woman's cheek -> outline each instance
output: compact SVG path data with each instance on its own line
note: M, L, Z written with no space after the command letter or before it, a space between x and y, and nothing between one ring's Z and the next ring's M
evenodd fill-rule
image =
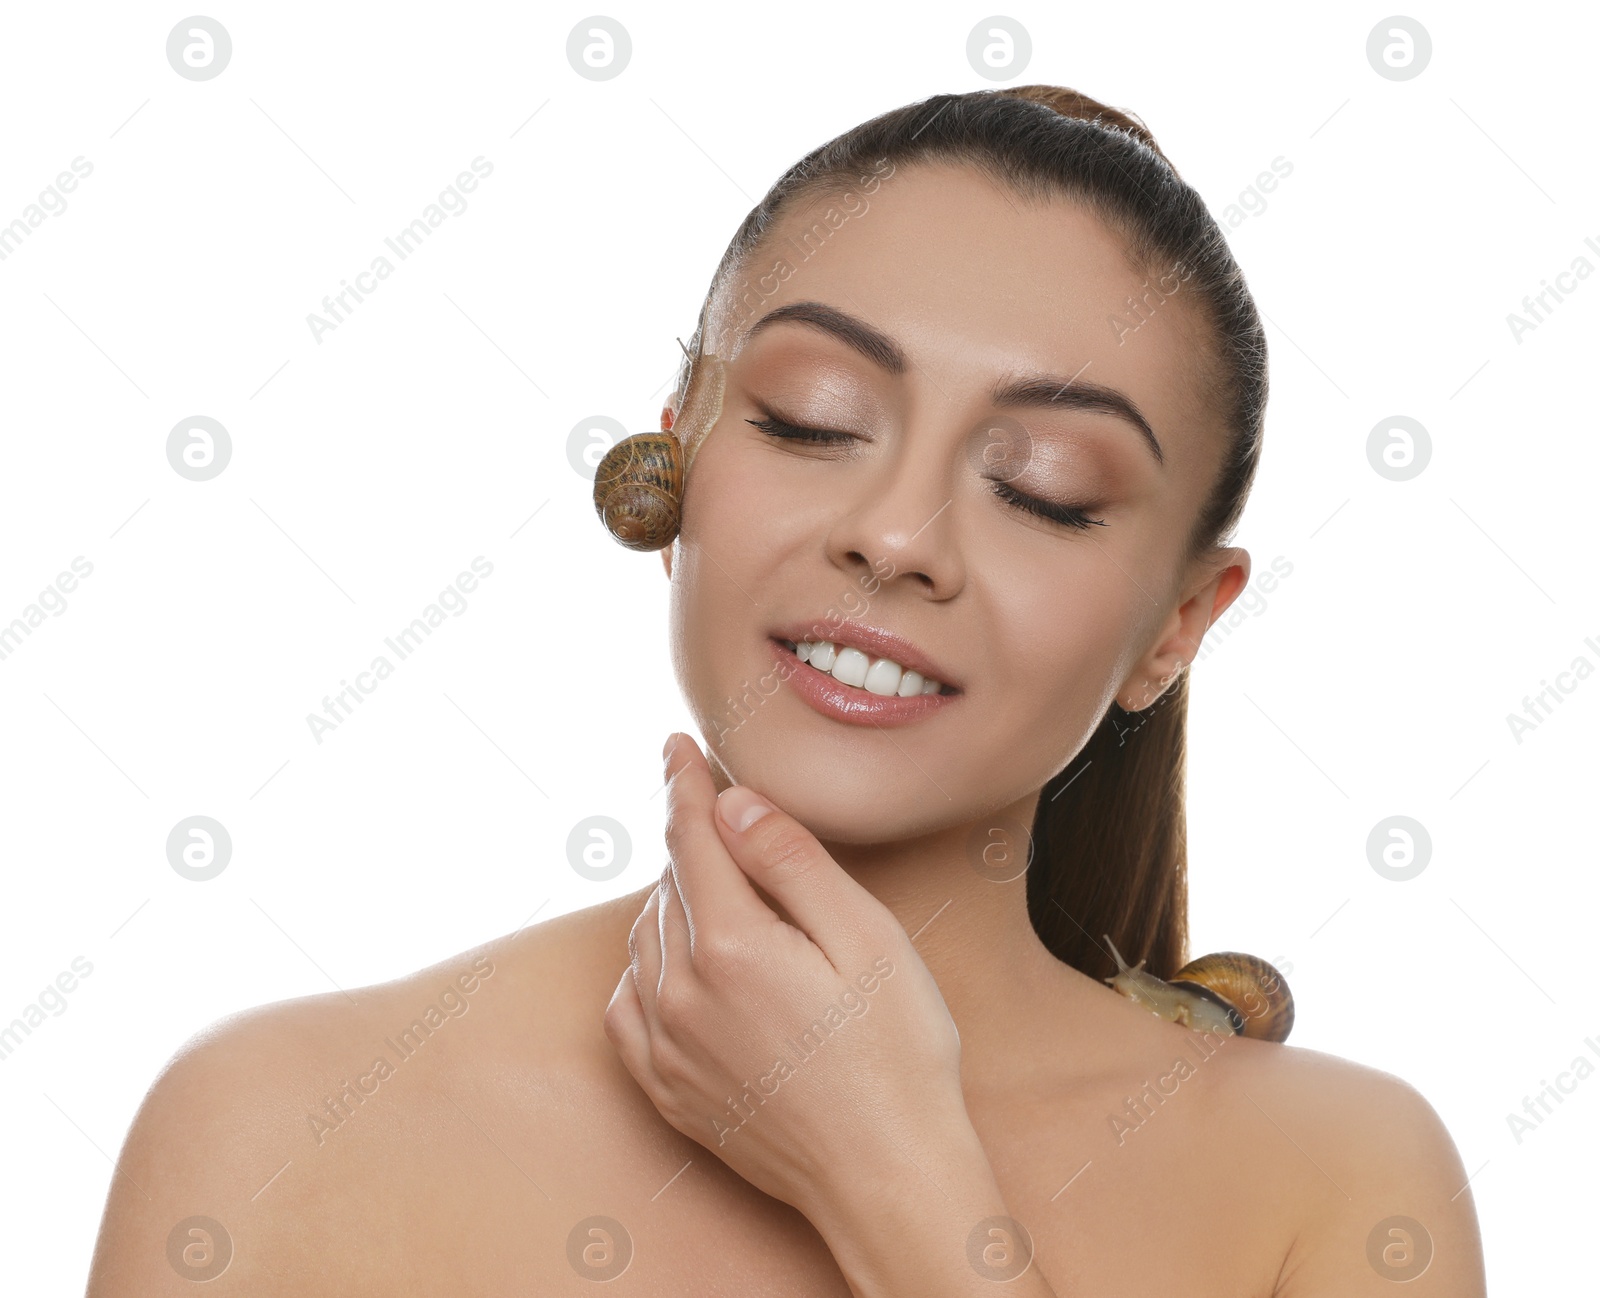
M741 436L739 422L725 414L702 445L691 468L691 485L686 494L684 529L704 534L703 541L722 559L728 538L735 538L741 549L760 534L759 519L785 514L781 476L773 462L778 457L751 453L762 448L750 446Z

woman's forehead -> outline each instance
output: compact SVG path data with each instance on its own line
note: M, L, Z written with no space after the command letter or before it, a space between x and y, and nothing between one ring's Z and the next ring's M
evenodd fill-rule
M1198 386L1204 337L1194 305L1183 300L1188 277L1182 265L1143 274L1129 267L1126 242L1083 205L1067 199L1024 198L971 168L941 164L898 168L871 192L817 195L786 212L720 290L716 323L706 349L737 359L756 324L778 308L800 302L823 302L895 339L909 359L910 380L987 389L1000 375L1080 375L1128 392L1156 426L1192 425L1202 413ZM791 328L760 331L795 338Z

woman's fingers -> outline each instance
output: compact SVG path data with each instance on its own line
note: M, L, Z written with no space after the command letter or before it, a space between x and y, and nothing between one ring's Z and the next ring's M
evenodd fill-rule
M677 978L687 978L691 973L691 931L687 915L677 886L675 867L669 862L657 887L659 920L658 935L661 954L661 983Z
M661 1084L650 1055L650 1031L645 1019L632 968L623 970L603 1018L603 1029L630 1074L648 1094L656 1094Z
M662 958L658 915L660 891L659 886L651 894L629 933L629 945L632 975L646 1023L653 1029L656 1022L655 1007L662 970Z
M678 898L689 932L697 938L703 932L726 933L763 928L776 917L731 858L713 822L717 793L709 763L696 742L686 734L674 733L675 746L665 757L668 797L665 835L672 862Z
M718 795L707 759L691 737L676 732L665 760L669 775L667 833L675 884L694 945L706 934L760 933L776 920L800 929L836 968L859 963L867 946L877 948L901 930L882 904L844 871L808 829L747 787L735 785Z

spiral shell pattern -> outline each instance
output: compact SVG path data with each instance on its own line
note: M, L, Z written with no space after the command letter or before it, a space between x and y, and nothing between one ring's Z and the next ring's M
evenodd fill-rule
M1282 1043L1288 1036L1294 1024L1294 1002L1285 977L1270 962L1249 954L1237 952L1220 952L1201 956L1185 965L1169 980L1172 986L1198 988L1220 999L1237 1014L1240 1023L1235 1025L1242 1036Z
M684 477L682 445L673 432L646 432L625 438L609 449L598 465L594 481L594 505L603 523L621 545L642 552L659 551L674 540L679 528Z

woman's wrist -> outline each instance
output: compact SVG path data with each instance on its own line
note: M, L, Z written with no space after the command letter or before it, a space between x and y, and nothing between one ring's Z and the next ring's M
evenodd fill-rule
M884 1152L869 1168L859 1156L840 1166L838 1179L822 1189L804 1209L858 1298L964 1298L968 1295L992 1297L996 1282L1006 1282L1008 1298L1053 1298L1054 1292L1032 1261L1033 1242L1027 1229L1012 1217L978 1136L964 1113L913 1145L885 1134Z

